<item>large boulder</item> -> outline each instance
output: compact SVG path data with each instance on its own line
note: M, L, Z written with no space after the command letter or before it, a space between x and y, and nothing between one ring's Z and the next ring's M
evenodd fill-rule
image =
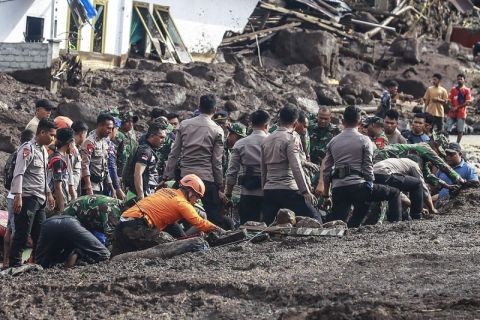
M393 54L395 56L402 57L405 62L413 64L417 64L420 62L421 50L421 40L418 38L408 38L398 37L392 44L389 49Z
M351 100L351 97L355 97L356 100L361 99L361 103L368 104L373 100L373 95L371 92L371 85L370 78L367 74L363 73L348 73L340 80L339 85L340 85L339 90L342 97L346 100L348 99Z
M167 72L166 77L166 82L180 85L181 86L187 88L193 88L195 85L193 78L190 74L179 70L175 70Z
M90 129L95 128L97 115L98 115L99 109L83 103L79 102L63 102L58 105L56 116L65 116L75 121L79 120L86 122Z
M342 98L335 87L333 87L320 85L316 87L315 92L316 90L318 104L321 106L334 106L341 105L343 101L342 102Z
M324 68L326 76L335 77L337 70L339 51L335 36L327 32L319 30L311 31L283 30L278 33L273 40L273 53L286 64L304 64L311 68L320 66Z

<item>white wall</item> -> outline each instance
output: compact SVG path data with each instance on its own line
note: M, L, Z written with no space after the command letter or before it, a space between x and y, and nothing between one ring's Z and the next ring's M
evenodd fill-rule
M27 16L42 18L44 18L44 39L51 39L51 8L52 0L13 0L15 1L0 2L0 42L9 42L11 43L24 42L24 33L26 30L26 24ZM57 35L63 34L66 30L67 15L66 14L68 5L66 0L54 0L55 6L54 20L57 20ZM63 41L59 46L64 47ZM65 38L64 35L59 38Z
M215 52L217 48L220 44L226 31L242 32L258 2L257 0L224 0L220 1L214 0L152 0L153 3L170 7L170 13L188 49L192 53L206 53L210 51Z

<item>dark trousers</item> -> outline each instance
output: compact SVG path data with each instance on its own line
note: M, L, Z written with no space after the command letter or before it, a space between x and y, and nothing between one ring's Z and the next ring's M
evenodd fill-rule
M240 200L238 206L238 211L240 218L240 223L243 224L248 221L260 221L263 205L263 197L261 196L245 195L241 195Z
M160 232L157 228L150 228L146 220L141 218L121 222L116 226L113 237L112 257L123 253L147 249L155 246L163 242L160 237Z
M400 192L398 189L388 186L376 184L373 184L373 189L371 189L364 183L341 187L332 188L332 200L333 204L332 208L332 212L328 220L342 220L348 224L348 227L358 227L364 220L368 211L369 206L371 201L383 201L387 200L389 204L389 210L387 214L387 219L392 222L399 221L401 220L401 205ZM352 215L348 220L350 209L352 205L354 207Z
M82 261L91 264L101 262L109 259L110 253L106 247L89 231L82 226L78 220L70 216L61 216L57 215L46 220L43 224L37 247L36 263L45 268L52 267L60 263L65 263L71 254L78 254L78 258Z
M434 116L434 120L433 127L434 129L435 127L438 132L442 132L444 127L444 118L442 117L438 117Z
M403 192L408 192L411 203L410 212L410 216L414 219L420 219L423 207L424 197L423 186L421 181L419 178L397 174L391 175L375 175L375 182L380 184L384 184L398 189Z
M321 222L322 221L321 216L317 210L311 205L306 202L303 196L296 191L292 190L270 189L272 190L264 190L263 217L263 221L269 226L275 219L279 209L283 209L283 208L292 210L297 216L305 216L313 218Z
M233 221L229 217L225 216L225 207L219 196L219 189L217 185L213 182L208 181L204 181L205 187L206 188L204 196L202 199L202 201L208 220L217 225L225 229L233 229L234 225Z
M35 258L36 251L36 247L40 233L42 224L45 220L45 201L41 201L38 197L30 196L28 197L22 197L22 208L20 213L14 215L15 228L10 255L10 267L16 267L21 265L22 254L23 250L26 245L29 236L30 234L33 242L33 250L32 254Z

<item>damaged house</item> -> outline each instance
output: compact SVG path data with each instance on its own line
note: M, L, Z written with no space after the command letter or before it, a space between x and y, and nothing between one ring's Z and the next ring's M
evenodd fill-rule
M53 61L59 56L59 52L74 53L80 56L84 67L92 69L123 65L129 54L155 58L163 62L178 63L188 63L196 60L211 61L226 31L242 32L258 2L254 0L225 0L220 2L212 0L142 0L138 1L126 0L0 0L0 20L2 24L0 31L0 71L7 72L13 71L50 68Z

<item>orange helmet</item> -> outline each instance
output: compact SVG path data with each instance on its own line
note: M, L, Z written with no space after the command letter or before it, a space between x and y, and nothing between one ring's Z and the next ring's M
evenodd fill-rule
M192 189L201 197L203 197L205 192L205 186L203 182L197 175L193 174L189 174L185 176L180 180L180 185L184 187L187 187Z
M54 123L55 123L57 129L70 128L73 122L70 118L63 116L59 116L54 119Z

